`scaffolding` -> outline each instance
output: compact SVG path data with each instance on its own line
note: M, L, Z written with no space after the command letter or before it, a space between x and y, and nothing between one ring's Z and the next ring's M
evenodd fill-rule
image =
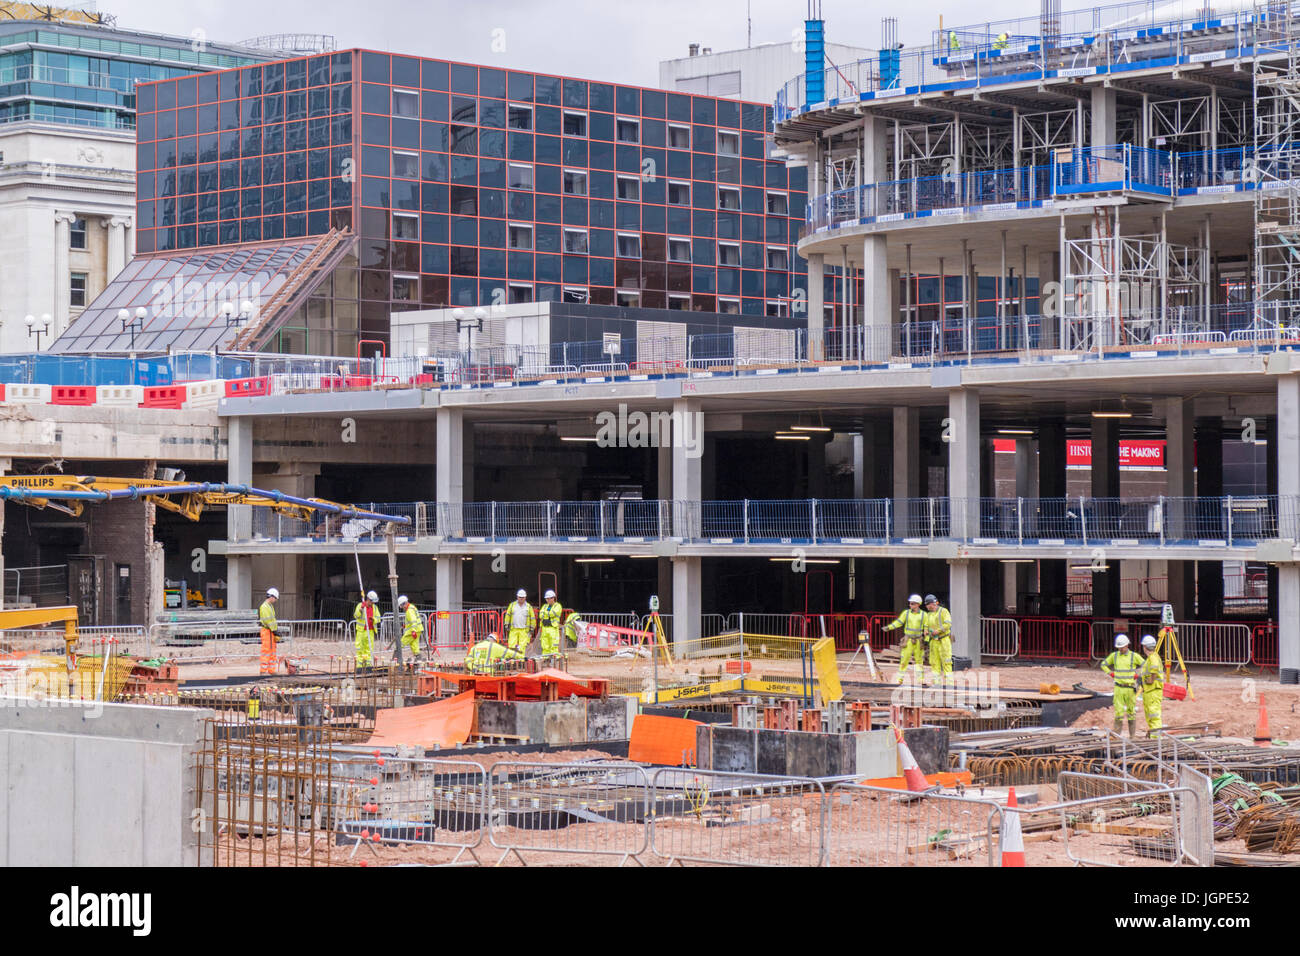
M1300 301L1300 181L1294 174L1300 166L1300 52L1297 48L1297 24L1287 4L1271 1L1257 9L1257 38L1253 72L1255 111L1254 135L1255 161L1244 171L1255 184L1255 327L1267 327L1281 324L1277 303Z

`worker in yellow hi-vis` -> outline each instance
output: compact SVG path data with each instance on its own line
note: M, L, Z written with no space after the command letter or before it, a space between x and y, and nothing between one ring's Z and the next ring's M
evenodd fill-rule
M259 674L275 674L277 661L276 646L279 640L278 624L274 608L279 595L277 588L271 587L266 590L266 598L259 610L260 636L260 659Z
M399 612L403 614L403 629L400 644L409 649L412 664L418 661L421 648L421 639L425 632L423 621L419 612L406 595L398 597L397 607Z
M564 610L556 598L556 591L548 589L544 596L545 602L539 610L539 639L542 656L549 656L558 654L560 649L560 626L564 616Z
M1163 661L1157 651L1157 639L1151 635L1145 635L1141 641L1141 647L1145 656L1137 672L1137 679L1141 686L1143 708L1149 737L1155 738L1162 725L1163 689L1165 674Z
M523 589L518 589L516 601L506 606L503 616L503 625L508 631L508 645L510 649L517 652L521 657L526 655L534 633L537 627L537 611L527 600L527 592Z
M924 618L922 639L928 642L930 666L936 680L946 684L953 682L951 626L951 615L948 609L941 606L936 596L928 593L925 599L926 612Z
M1116 634L1114 645L1115 649L1102 663L1101 667L1104 673L1112 677L1114 682L1113 691L1114 725L1116 734L1128 735L1128 723L1132 721L1134 732L1136 728L1136 705L1135 686L1136 676L1141 663L1139 656L1129 649L1130 641L1126 634Z
M491 673L501 661L522 660L524 655L502 645L499 635L492 631L486 639L474 645L469 651L465 660L465 665L468 672L482 674Z
M381 612L377 606L378 594L372 590L364 595L363 599L356 607L354 614L355 640L355 661L357 667L369 667L372 663L373 646L380 627Z
M915 667L919 676L923 679L925 666L921 646L921 641L925 616L921 608L921 595L912 593L908 600L908 607L892 622L884 627L884 632L900 628L905 631L900 651L899 668L895 683L903 684L909 663L915 658Z

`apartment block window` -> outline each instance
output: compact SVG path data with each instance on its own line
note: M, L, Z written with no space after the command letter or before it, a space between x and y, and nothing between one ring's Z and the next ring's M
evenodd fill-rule
M787 302L781 301L768 301L766 304L766 316L771 317L789 317L789 306Z
M691 201L690 192L690 184L685 182L669 182L668 187L667 201L669 205L689 206Z
M533 230L531 226L519 224L509 224L509 248L519 250L533 250Z
M392 115L400 117L419 118L420 114L420 101L418 92L395 89L392 92Z
M87 273L72 272L71 275L71 282L70 305L73 307L83 307L86 305L87 279Z
M718 208L725 210L740 210L741 206L741 195L739 189L728 188L720 187L718 191L719 203Z
M411 152L394 151L392 157L392 174L395 178L420 179L420 169L419 154Z
M767 213L771 215L779 215L784 216L788 215L789 204L787 195L783 193L769 193L767 195Z
M583 113L571 112L566 111L563 116L563 132L565 136L572 136L583 137L587 135L587 115Z
M617 255L621 258L640 258L641 254L640 236L632 234L619 233L617 237Z
M563 176L563 189L565 194L577 196L584 196L588 195L587 186L587 174L581 171L573 170L565 170Z
M616 304L621 307L638 307L640 303L640 296L638 292L632 292L618 291L616 297Z
M579 287L564 287L562 291L562 299L564 302L577 303L584 303L588 301L589 295L587 290Z
M419 241L419 220L418 216L413 215L393 214L393 238L398 240Z
M717 136L717 153L720 155L739 156L741 140L738 132L719 130Z
M511 163L509 167L509 188L529 190L534 189L534 170L532 165Z
M689 239L681 238L670 238L668 241L668 260L676 262L691 262L691 243Z
M619 176L617 182L617 193L618 199L625 200L640 200L639 179L632 177Z
M70 248L75 249L86 249L86 222L84 218L77 218L71 223L70 230Z
M531 285L523 284L511 284L509 287L509 302L512 304L525 303L529 303L533 301L533 289Z
M639 121L631 119L619 118L616 125L616 138L618 142L625 143L639 143Z
M531 107L517 104L508 104L508 125L510 129L529 131L533 130L533 113Z
M720 265L727 266L738 266L741 264L740 253L740 246L732 244L719 244L718 249L718 260Z
M690 297L685 295L672 295L670 294L668 298L668 310L686 311L690 311Z
M417 301L419 296L419 281L418 276L410 275L395 275L393 277L393 300L398 301Z
M674 125L669 125L668 130L668 144L670 148L681 149L690 149L690 130L689 126Z
M723 314L740 314L740 304L739 300L733 299L718 299L718 311Z
M566 229L564 232L564 250L566 253L581 254L588 254L588 235L586 230L574 229Z
M783 271L788 270L789 262L787 249L780 247L768 247L766 254L767 268L771 270Z

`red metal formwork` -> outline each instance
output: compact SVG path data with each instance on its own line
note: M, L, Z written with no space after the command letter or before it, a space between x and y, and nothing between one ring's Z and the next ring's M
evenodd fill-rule
M432 611L427 615L425 643L431 652L438 653L466 649L483 640L493 633L501 634L500 610L483 608L457 611Z
M1274 622L1255 625L1252 635L1251 658L1255 666L1277 668L1279 664L1279 650L1278 627Z
M1019 624L1019 658L1055 660L1089 660L1091 643L1091 621L1082 618L1016 617Z

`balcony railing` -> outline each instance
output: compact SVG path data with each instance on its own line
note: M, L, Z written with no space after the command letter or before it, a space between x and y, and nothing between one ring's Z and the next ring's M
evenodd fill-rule
M455 504L431 502L371 503L369 508L413 518L402 540L437 536L450 541L470 543L528 542L642 544L659 541L717 545L772 544L881 545L946 541L969 545L1035 547L1083 546L1104 548L1193 546L1212 549L1252 547L1260 541L1299 536L1297 497L1252 495L1209 498L998 498L830 499L702 501L660 500L485 502ZM381 542L384 529L374 522L326 517L313 524L261 510L253 514L252 542Z

